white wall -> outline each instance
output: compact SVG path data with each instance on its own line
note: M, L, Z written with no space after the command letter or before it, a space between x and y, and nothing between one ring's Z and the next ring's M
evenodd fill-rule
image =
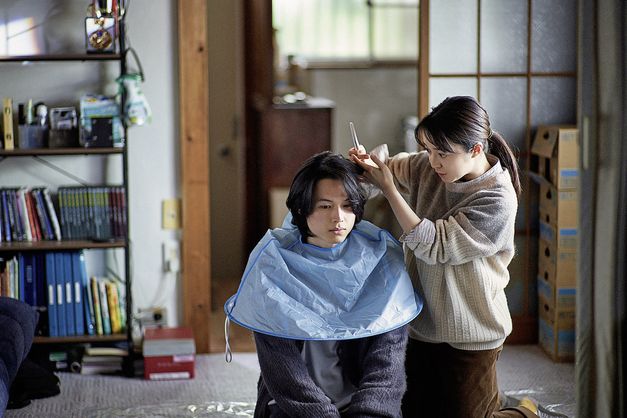
M179 196L177 113L176 1L171 0L155 2L147 0L132 0L127 19L127 37L141 59L146 79L142 87L154 113L151 124L129 128L128 148L129 162L129 210L134 304L135 308L147 307L159 301L168 308L168 319L171 325L179 322L179 278L163 276L161 265L161 243L176 238L175 232L161 230L161 200ZM56 62L25 65L18 63L0 63L0 97L13 97L15 105L28 99L41 100L52 106L78 105L79 96L87 92L114 94L117 89L115 79L119 70L117 63L83 62ZM31 0L2 7L3 16L22 13L27 4L38 6L39 20L44 23L34 38L43 52L84 52L83 31L86 2L82 0L56 1L42 2ZM0 186L49 185L53 190L60 185L76 184L70 180L31 159L5 159L0 165ZM120 183L121 157L78 156L74 157L43 157L89 182ZM104 267L95 261L91 265L89 274L105 275ZM123 257L117 254L117 265L109 266L123 274ZM41 16L48 14L48 19L42 21Z
M352 144L348 125L349 121L353 121L361 143L368 149L382 143L388 143L391 154L403 150L401 121L404 117L417 114L417 68L403 67L405 68L308 70L311 95L329 98L337 105L334 111L332 145L333 151L345 154Z
M161 200L180 196L178 118L178 82L177 21L176 0L163 1L133 0L130 5L127 25L130 44L137 52L141 60L145 75L143 90L152 108L153 118L150 124L129 129L129 172L130 232L132 241L133 291L135 308L147 307L154 304L156 298L168 311L168 321L170 325L177 325L182 321L180 297L180 278L162 272L161 246L165 240L179 239L175 232L161 230Z

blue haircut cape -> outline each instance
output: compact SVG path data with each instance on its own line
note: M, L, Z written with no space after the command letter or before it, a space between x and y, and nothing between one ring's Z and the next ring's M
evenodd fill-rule
M387 232L366 221L357 224L345 241L331 248L323 248L302 242L300 231L291 225L289 214L282 227L268 231L251 253L237 293L229 298L224 307L227 319L253 331L278 337L303 340L341 340L367 337L391 331L408 323L418 315L422 307L422 300L415 292L405 268L401 245Z

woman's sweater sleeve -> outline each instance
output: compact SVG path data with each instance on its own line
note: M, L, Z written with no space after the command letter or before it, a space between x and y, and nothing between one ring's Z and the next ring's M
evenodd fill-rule
M487 191L479 192L463 207L447 218L434 220L424 219L411 231L400 238L414 253L416 257L428 264L445 263L456 265L464 264L474 259L492 256L505 249L512 250L511 245L513 239L516 204L515 198L509 197L500 191Z
M270 336L254 332L254 334L262 378L270 394L282 411L290 416L299 417L340 417L339 412L322 390L315 384L309 375L307 368L301 356L297 341L293 340Z
M362 377L356 391L353 395L348 410L342 415L346 417L382 417L395 418L400 416L400 406L406 387L406 378L404 365L405 361L405 352L407 341L407 325L394 330L374 337L369 337L370 343L361 363Z

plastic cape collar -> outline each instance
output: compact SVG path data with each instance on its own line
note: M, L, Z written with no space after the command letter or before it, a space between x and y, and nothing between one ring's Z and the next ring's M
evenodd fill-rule
M304 340L337 340L361 338L388 332L409 322L418 315L422 307L422 300L415 292L405 268L401 246L388 232L366 221L361 221L343 242L332 248L322 248L302 242L300 232L295 228L269 230L251 253L237 293L229 298L224 307L227 319L256 332L284 338Z

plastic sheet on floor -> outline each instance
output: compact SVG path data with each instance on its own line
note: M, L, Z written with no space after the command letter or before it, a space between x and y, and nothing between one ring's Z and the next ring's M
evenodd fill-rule
M255 404L242 402L229 402L212 401L208 402L198 403L193 404L185 403L172 403L126 407L113 407L84 410L84 417L94 418L127 417L142 417L157 418L166 417L170 418L174 417L189 418L218 418L253 417Z
M504 392L505 398L502 402L502 407L507 406L516 406L522 398L528 397L538 403L538 411L537 415L541 418L574 418L575 404L565 403L553 403L549 404L543 403L547 391L539 390L530 390L518 390L506 391ZM552 399L555 399L555 394L549 394Z

